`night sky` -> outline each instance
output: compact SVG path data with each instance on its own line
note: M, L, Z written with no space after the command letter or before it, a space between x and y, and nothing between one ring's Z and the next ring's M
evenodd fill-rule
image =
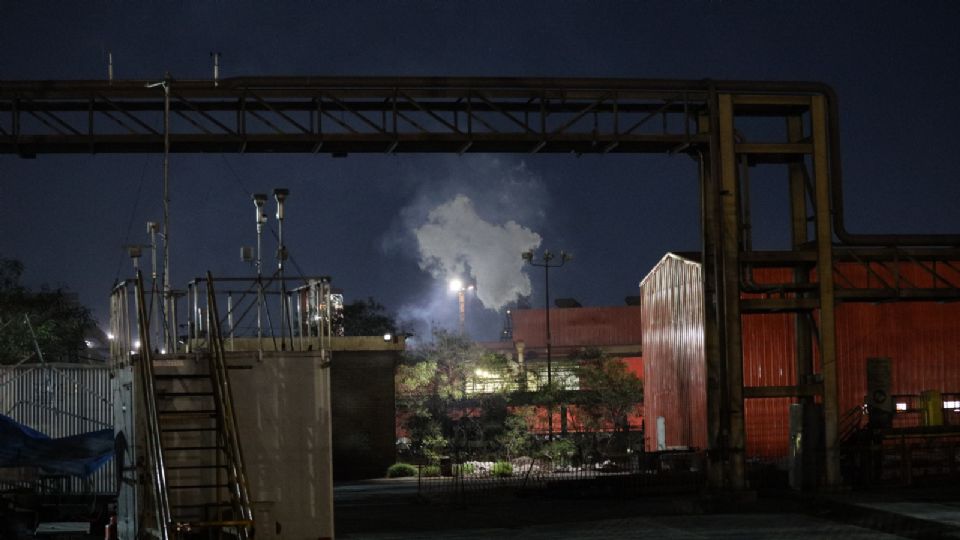
M374 1L324 2L159 2L122 1L58 2L0 0L0 79L105 79L107 51L112 51L117 79L211 78L211 51L222 52L221 76L282 75L610 77L824 81L838 92L848 228L854 232L959 232L960 110L960 2L732 2L728 1L644 2L557 1L551 2ZM330 274L349 300L373 296L402 318L419 317L454 326L456 303L442 282L420 268L414 229L424 224L428 211L462 194L470 199L479 217L497 226L512 220L543 237L542 247L573 252L576 260L550 275L552 297L575 297L585 305L622 305L624 296L637 294L637 283L666 251L699 249L697 166L688 156L358 155L347 156L174 155L171 164L171 267L176 288L209 270L216 275L247 275L252 269L239 260L239 247L256 241L250 193L285 187L291 190L284 230L291 253L303 274ZM35 161L0 155L0 255L25 262L27 286L69 286L106 327L108 292L116 279L130 276L131 265L121 245L146 242L145 221L161 219L161 155L39 155ZM755 214L775 225L757 232L757 247L784 247L785 182L754 192ZM471 298L468 325L474 338L495 339L500 317ZM543 303L542 271L530 272L535 306Z

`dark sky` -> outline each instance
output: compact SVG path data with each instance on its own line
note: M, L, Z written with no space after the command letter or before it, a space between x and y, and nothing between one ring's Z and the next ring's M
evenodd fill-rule
M106 51L113 51L116 78L209 78L211 50L222 52L222 77L249 75L390 75L545 76L810 80L829 82L839 93L848 228L855 232L960 232L957 132L960 121L960 3L955 2L505 1L192 2L130 1L53 2L0 0L0 79L98 79L106 77ZM287 186L291 192L285 231L291 252L305 274L330 274L349 300L373 296L403 317L420 312L441 323L454 321L455 301L444 292L444 285L420 269L411 227L422 223L427 210L461 193L472 199L480 216L498 225L510 218L542 235L544 247L574 251L577 259L551 275L551 295L576 297L585 305L619 305L665 251L699 248L696 167L685 156L482 156L353 155L343 160L327 156L173 155L171 169L172 271L177 287L208 269L218 275L239 275L250 271L238 258L239 246L254 243L253 214L248 193ZM130 265L121 245L145 241L145 221L160 219L161 158L157 155L39 156L35 161L0 155L0 255L24 261L29 285L69 285L106 325L108 292L115 279L129 275ZM784 213L784 191L776 186L754 194L757 214L775 224ZM500 318L472 301L469 322L475 338L494 338ZM758 232L758 245L782 247L786 230L775 226ZM542 304L542 273L531 273L534 303Z

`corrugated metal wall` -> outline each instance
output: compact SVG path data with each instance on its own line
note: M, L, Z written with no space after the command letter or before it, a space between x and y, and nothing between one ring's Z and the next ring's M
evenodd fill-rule
M754 314L742 317L743 363L744 386L791 386L797 384L796 367L795 322L796 316L792 314ZM793 398L746 399L744 407L747 457L771 460L781 459L788 455L789 426L789 405L794 402ZM753 280L758 284L788 282L792 280L792 272L788 270L770 269L756 269L753 274Z
M611 307L559 308L550 310L552 347L575 347L633 345L641 343L641 306L615 306ZM523 340L528 348L546 347L545 311L541 309L514 310L512 314L514 340Z
M870 357L892 358L892 394L914 395L931 388L947 394L960 393L960 303L898 302L877 304L851 303L838 305L836 313L837 332L838 396L841 414L862 404L866 390L866 359ZM704 447L706 441L702 303L699 264L668 254L642 282L645 386L648 450L656 447L655 418L665 416L667 446L680 445ZM794 315L787 314L744 315L743 319L744 386L796 385L796 363ZM788 456L789 421L788 408L793 398L746 399L747 456L774 460ZM932 286L932 275L913 264L904 263L896 266L866 268L857 264L842 265L838 273L838 286L859 287L894 285ZM758 283L790 281L789 270L757 270L753 277ZM916 425L920 416L907 413L896 417L897 426Z
M922 390L935 389L945 393L960 393L960 303L911 303L851 304L840 306L837 311L839 403L841 413L863 402L866 391L866 359L870 357L890 357L892 366L891 390L893 394L919 394ZM919 416L898 415L898 425L917 425Z
M42 366L35 364L0 368L0 412L29 427L54 438L64 437L113 427L113 417L110 369L104 366L88 366L73 364L47 364ZM85 480L72 478L68 489L73 492L102 493L112 493L116 491L115 469L112 460Z
M670 254L662 259L641 285L644 374L644 413L646 428L646 448L651 451L657 450L657 417L664 417L665 437L662 446L668 447L681 446L706 448L705 356L704 351L702 285L700 265Z

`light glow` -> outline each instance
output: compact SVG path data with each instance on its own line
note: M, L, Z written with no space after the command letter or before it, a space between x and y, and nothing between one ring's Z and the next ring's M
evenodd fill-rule
M907 409L907 403L903 402L900 402L896 403L896 410L899 411L906 411Z
M460 292L463 288L463 283L460 279L454 278L449 281L449 290L452 292Z

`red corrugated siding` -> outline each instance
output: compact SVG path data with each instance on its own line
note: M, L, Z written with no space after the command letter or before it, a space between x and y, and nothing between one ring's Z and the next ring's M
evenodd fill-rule
M742 316L742 332L744 363L744 386L784 386L796 384L795 316L791 314L764 314ZM789 432L789 405L793 402L792 398L747 399L744 406L747 456L768 459L776 459L787 455ZM757 269L752 276L756 283L773 283L791 281L792 272L774 269Z
M552 345L556 347L576 347L632 345L641 343L641 306L616 306L612 307L558 308L550 310ZM541 309L516 310L512 313L514 341L524 341L528 348L546 347L545 311Z
M922 390L935 389L947 393L960 392L960 303L912 303L850 304L840 306L837 311L839 394L840 411L843 412L861 403L866 392L866 359L870 357L889 357L892 361L892 394L919 394Z
M837 332L838 398L841 413L861 404L866 390L865 359L879 355L893 359L892 393L896 394L917 394L929 388L946 393L960 392L960 303L902 302L878 304L840 304L836 311ZM648 448L656 448L655 417L666 417L667 444L703 447L706 435L703 375L703 320L688 320L689 315L702 309L699 266L666 257L644 281L642 292L645 309L644 320L645 396ZM744 315L743 320L744 384L748 386L795 385L794 316L786 314ZM786 457L789 432L788 407L792 398L746 400L747 456L774 459ZM893 271L873 265L873 275L862 266L851 264L842 266L838 285L863 287L880 285L877 274L889 285L901 280L901 285L932 286L933 280L929 273L915 265L902 264ZM758 283L789 281L789 271L760 269L753 277ZM915 425L918 415L898 415L896 425ZM679 412L673 423L683 427L671 426L671 411L683 411L685 406L695 413ZM695 288L695 295L679 295L676 291ZM682 285L696 280L696 285Z
M704 361L702 284L700 266L673 256L666 256L645 280L641 289L643 312L642 318L645 386L644 405L646 449L653 451L657 448L657 417L665 418L665 446L686 446L706 448L705 365Z

